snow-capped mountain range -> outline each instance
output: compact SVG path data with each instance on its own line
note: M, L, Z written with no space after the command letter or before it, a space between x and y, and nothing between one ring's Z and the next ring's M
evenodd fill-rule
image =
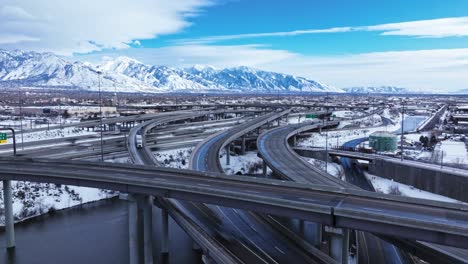
M99 65L68 60L50 53L27 52L18 50L10 51L0 50L0 87L26 87L71 88L89 90L97 90L99 86L99 72L101 72L101 90L124 92L235 92L242 92L263 93L276 92L342 92L342 90L308 79L291 75L264 71L246 67L240 67L221 69L217 69L207 66L197 66L181 69L164 66L156 66L148 65L127 57L119 57Z
M343 88L344 91L348 93L365 94L369 93L372 94L400 94L409 93L413 92L406 88L397 87L391 86L382 86L378 87L355 87Z

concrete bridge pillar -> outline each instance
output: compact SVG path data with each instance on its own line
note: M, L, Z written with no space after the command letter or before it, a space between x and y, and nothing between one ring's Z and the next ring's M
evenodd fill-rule
M129 231L129 264L136 264L140 263L139 258L139 251L140 245L139 247L138 228L138 208L136 200L133 195L129 195L127 199L128 201L128 209Z
M305 221L303 219L299 219L299 234L302 236L304 236L305 232Z
M152 197L150 196L143 196L141 200L141 207L143 211L143 230L144 252L144 263L147 264L153 264L152 239L153 230L152 225Z
M267 165L263 159L262 164L262 173L263 177L267 177Z
M296 146L297 142L297 137L295 134L293 137L293 146Z
M318 248L320 248L322 243L323 225L318 223L315 223L316 227L315 238L314 245Z
M162 232L161 250L161 254L168 254L169 252L169 228L168 221L169 219L168 212L166 209L162 208L161 216Z
M226 165L230 165L230 144L229 144L225 147L226 151Z
M153 264L152 239L152 196L143 196L130 194L128 195L121 195L120 198L128 201L129 233L129 264L137 264L142 263L149 264ZM140 245L142 241L144 245Z
M13 208L12 194L11 185L11 181L9 180L3 180L3 192L4 198L5 220L6 243L6 245L7 249L11 249L15 247L15 238L14 227Z
M349 230L347 229L334 228L334 231L330 238L330 256L334 259L340 263L345 264L349 263L348 262L349 252Z
M241 155L245 155L246 145L246 141L245 136L242 136L241 151Z

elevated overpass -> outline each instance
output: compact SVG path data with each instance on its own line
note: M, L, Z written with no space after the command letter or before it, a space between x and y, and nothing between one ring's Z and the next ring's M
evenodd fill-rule
M468 171L466 170L422 162L409 160L401 160L397 158L380 155L350 151L330 149L327 155L369 161L369 173L397 181L398 182L412 186L416 188L445 196L461 201L468 202L468 194L465 187L468 186ZM325 160L326 151L322 148L305 148L297 147L293 149L304 156Z
M145 166L76 161L12 158L0 158L0 179L5 180L14 180L55 183L106 189L130 193L143 194L219 205L319 222L330 226L350 228L377 233L414 239L463 248L468 248L468 206L464 204L457 204L380 194L351 189L299 183L239 176L235 178L213 173Z

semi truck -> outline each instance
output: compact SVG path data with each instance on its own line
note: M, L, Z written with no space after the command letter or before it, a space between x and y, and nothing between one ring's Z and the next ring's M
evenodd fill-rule
M137 134L136 137L136 146L139 150L140 149L144 146L143 145L142 135Z

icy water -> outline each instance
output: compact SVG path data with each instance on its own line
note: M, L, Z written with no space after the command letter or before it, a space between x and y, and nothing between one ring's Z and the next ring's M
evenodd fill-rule
M52 215L42 216L15 226L16 238L16 249L12 252L6 252L4 231L0 231L0 263L15 264L53 264L65 263L69 264L98 263L127 264L129 259L128 246L128 222L127 205L125 201L116 200L101 201L85 205L80 208L72 208L59 211ZM153 214L155 263L201 263L199 254L192 250L192 241L177 224L170 219L170 243L170 253L168 258L161 262L159 256L160 241L157 239L160 233L160 210L154 206Z

